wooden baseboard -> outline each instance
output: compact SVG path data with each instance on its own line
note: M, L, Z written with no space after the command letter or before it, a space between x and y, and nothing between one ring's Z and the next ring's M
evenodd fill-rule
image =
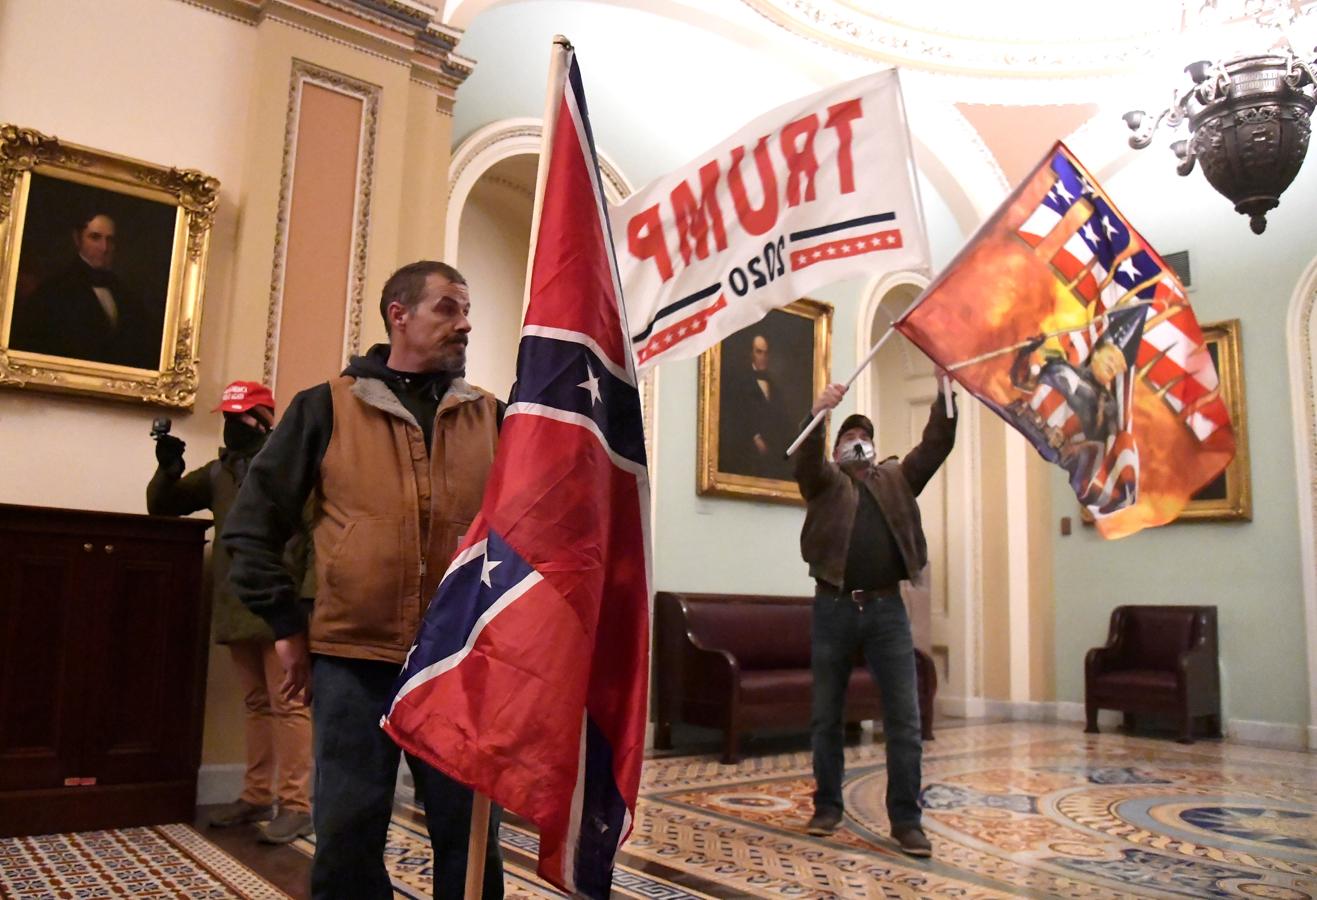
M195 779L145 784L93 786L0 792L0 837L61 833L193 821L197 784Z

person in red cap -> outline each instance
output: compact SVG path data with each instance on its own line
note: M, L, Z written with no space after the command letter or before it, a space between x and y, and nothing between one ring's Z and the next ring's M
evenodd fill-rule
M168 434L157 436L156 451L158 466L147 488L147 508L152 515L184 515L204 509L212 511L217 539L211 563L214 640L228 646L244 693L246 762L243 790L238 799L214 809L208 819L214 828L268 821L258 832L260 841L284 844L312 831L309 796L311 749L311 723L308 706L294 698L285 698L278 688L285 674L275 650L273 631L263 619L249 611L233 592L228 579L230 555L219 536L253 458L264 445L274 423L275 400L269 388L259 382L235 381L226 387L214 411L224 414L224 443L216 459L184 475L184 441ZM284 562L301 587L302 597L312 597L315 591L307 577L309 544L301 534L289 541Z

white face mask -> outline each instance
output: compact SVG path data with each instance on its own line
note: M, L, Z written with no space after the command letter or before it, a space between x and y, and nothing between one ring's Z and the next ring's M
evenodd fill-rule
M857 438L846 441L839 446L837 459L840 465L860 467L866 466L873 461L876 455L873 443L866 438Z

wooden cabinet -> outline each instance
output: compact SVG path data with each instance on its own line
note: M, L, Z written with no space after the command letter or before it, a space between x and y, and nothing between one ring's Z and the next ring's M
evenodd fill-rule
M203 722L209 615L202 589L202 556L209 521L0 505L0 837L192 820Z

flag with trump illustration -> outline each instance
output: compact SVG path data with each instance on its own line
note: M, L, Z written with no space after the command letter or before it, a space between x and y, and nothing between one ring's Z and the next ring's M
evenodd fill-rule
M555 123L549 123L544 191L514 385L482 506L436 592L382 725L401 747L539 826L539 875L573 896L608 897L615 855L631 828L639 786L647 711L649 576L648 483L640 401L579 68L568 48Z
M1111 203L1110 198L1063 144L1059 142L926 291L921 301L895 326L1030 441L1044 458L1064 469L1070 485L1104 537L1115 538L1173 520L1196 491L1215 478L1234 456L1234 437L1217 372L1190 304L1175 274Z

